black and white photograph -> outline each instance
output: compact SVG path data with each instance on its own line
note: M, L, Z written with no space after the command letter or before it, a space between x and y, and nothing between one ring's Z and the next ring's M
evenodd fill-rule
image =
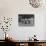
M18 17L18 22L19 26L34 26L34 14L19 14Z

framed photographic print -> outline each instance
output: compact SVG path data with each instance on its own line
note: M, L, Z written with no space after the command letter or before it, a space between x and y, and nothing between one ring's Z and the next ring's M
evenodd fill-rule
M19 26L34 26L34 14L18 14L18 22Z

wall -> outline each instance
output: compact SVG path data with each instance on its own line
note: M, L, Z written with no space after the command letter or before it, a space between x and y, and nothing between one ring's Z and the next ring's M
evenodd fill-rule
M43 7L35 8L34 8L31 6L30 5L28 0L0 0L0 20L2 16L3 18L4 16L9 17L13 17L13 20L12 25L10 31L8 31L10 34L18 40L26 40L30 38L28 37L32 37L35 33L36 34L38 39L41 40L42 40L46 39L45 36L46 32L45 34L45 27L44 29L45 25L45 16L43 15L46 15L45 11L46 13L46 6L43 5ZM31 27L32 26L28 27L30 26L26 27L22 27L18 26L18 14L34 14L35 16L35 26L33 26ZM0 32L0 36L1 35L2 35L2 32L4 34L1 30ZM5 39L1 36L0 37L0 39Z

